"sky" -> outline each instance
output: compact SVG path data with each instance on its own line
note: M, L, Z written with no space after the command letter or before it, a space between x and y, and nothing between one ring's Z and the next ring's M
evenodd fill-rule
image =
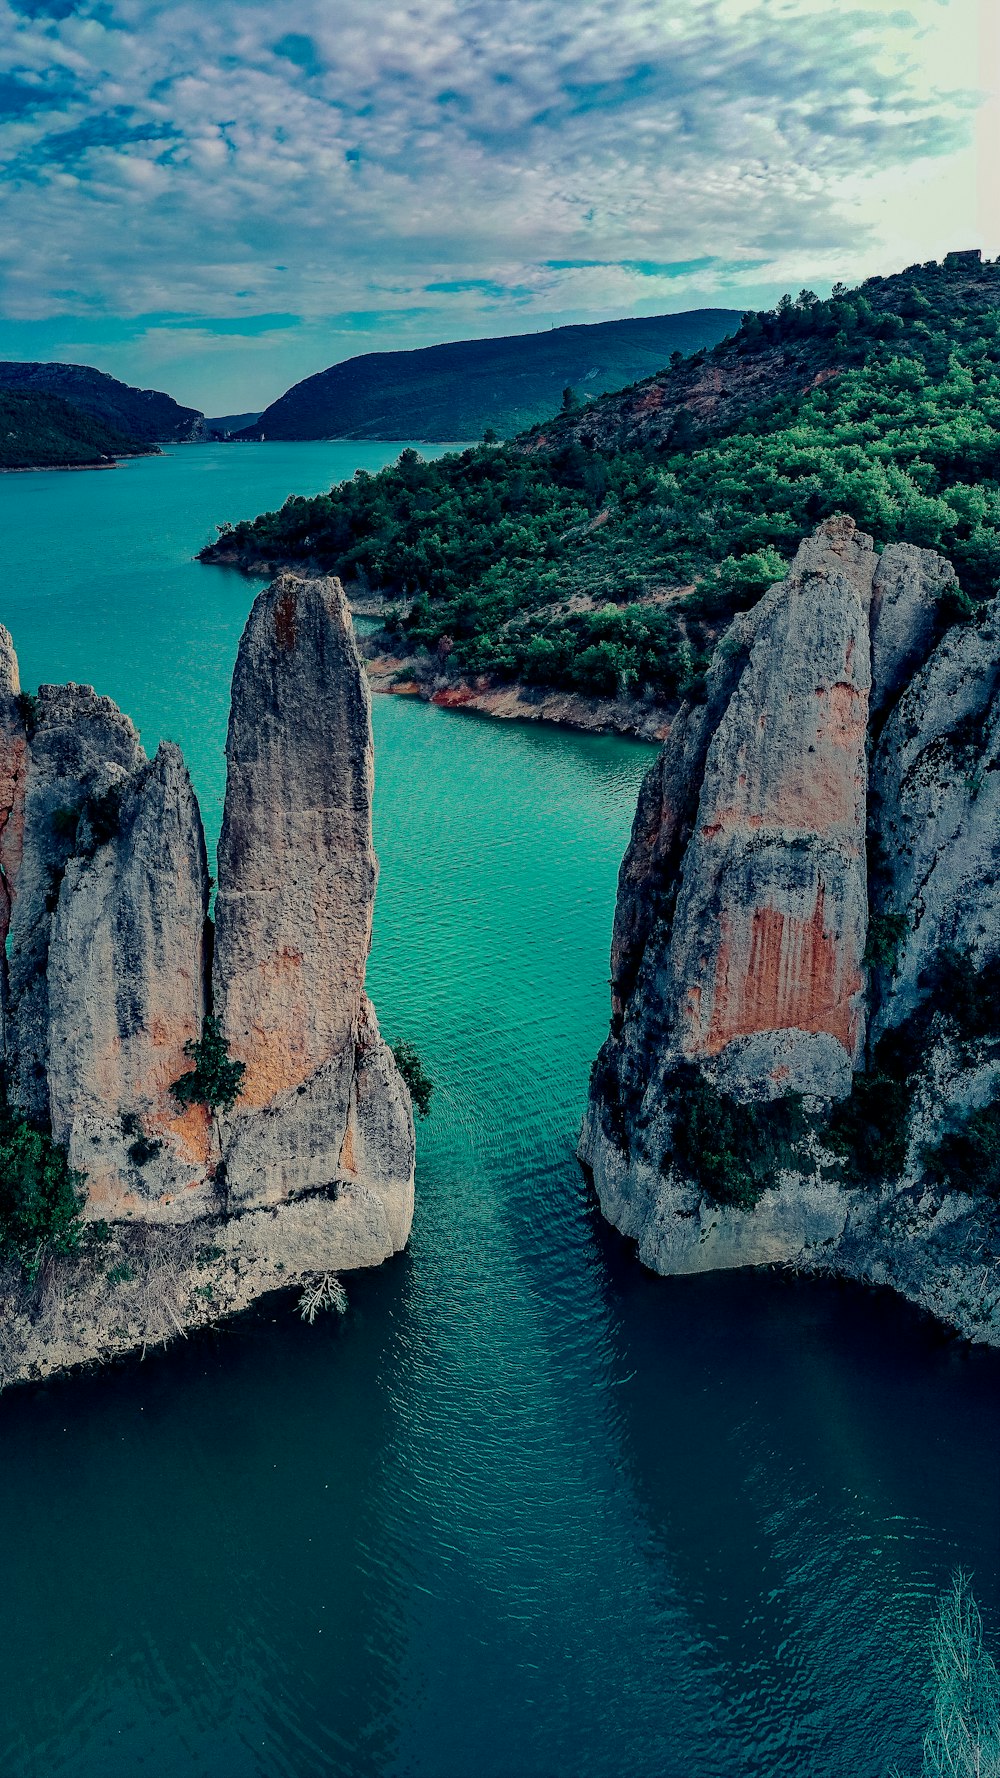
M1000 0L452 0L0 0L0 357L82 361L215 414L261 408L297 379L355 353L704 306L758 307L805 285L818 291L973 245L1000 252Z

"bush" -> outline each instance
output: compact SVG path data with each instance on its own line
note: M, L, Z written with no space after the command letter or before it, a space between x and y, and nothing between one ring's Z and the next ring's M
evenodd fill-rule
M433 1085L414 1046L398 1038L390 1047L397 1067L408 1089L421 1118L426 1118L429 1114Z
M150 1137L144 1133L140 1133L130 1145L128 1151L129 1157L133 1164L141 1167L162 1151L163 1145L162 1141Z
M0 1113L0 1251L18 1258L30 1282L34 1281L48 1252L68 1254L77 1250L83 1233L84 1175L69 1167L66 1149L15 1112L5 1107Z
M177 1102L182 1106L198 1103L206 1105L211 1111L230 1111L241 1091L245 1065L231 1059L217 1019L211 1014L205 1017L201 1040L188 1040L183 1052L194 1060L195 1067L172 1084L170 1091Z
M877 1065L872 1073L855 1075L850 1096L833 1107L824 1135L825 1144L843 1161L846 1175L853 1184L868 1185L883 1181L899 1171L905 1163L913 1088L909 1080L898 1078L885 1067Z
M900 950L909 929L909 919L905 913L872 914L869 923L863 962L866 967L881 969L891 975L897 972Z
M796 1148L807 1130L800 1094L792 1094L767 1103L743 1104L718 1091L694 1065L684 1065L676 1071L667 1089L674 1118L670 1149L663 1158L664 1171L674 1161L696 1181L704 1193L717 1203L752 1210L781 1170L792 1164Z
M1000 960L994 959L980 965L969 955L950 946L942 950L921 977L920 986L926 990L928 1009L942 1014L954 1025L960 1038L967 1042L1000 1034Z
M938 1142L925 1148L924 1157L928 1177L942 1186L974 1195L1000 1198L1000 1095L987 1106L975 1109L953 1119Z

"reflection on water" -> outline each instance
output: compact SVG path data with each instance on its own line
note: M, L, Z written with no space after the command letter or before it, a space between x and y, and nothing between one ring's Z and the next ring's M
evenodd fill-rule
M3 1522L0 1771L28 1777L347 1775L353 1778L521 1778L873 1778L918 1767L929 1674L923 1639L935 1594L958 1560L973 1569L988 1626L1000 1632L995 1355L964 1351L903 1305L851 1288L751 1274L663 1281L649 1276L596 1214L572 1156L588 1068L607 1021L607 955L615 875L649 748L376 699L377 841L382 867L370 983L385 1032L415 1041L437 1083L433 1115L421 1129L417 1214L409 1252L378 1272L349 1279L349 1316L304 1327L281 1298L242 1322L115 1370L0 1400L0 1513ZM186 563L174 549L168 614L141 575L120 574L102 620L81 618L79 678L94 676L140 715L148 743L173 709L208 809L217 797L231 655L252 588ZM72 672L74 609L59 606L54 568L43 581L37 627L24 589L14 628L38 678ZM199 627L219 640L199 657L199 709L175 657L147 640ZM167 558L193 496L156 483ZM196 478L197 452L144 468ZM219 451L216 478L260 453ZM77 540L79 589L86 589L86 537Z

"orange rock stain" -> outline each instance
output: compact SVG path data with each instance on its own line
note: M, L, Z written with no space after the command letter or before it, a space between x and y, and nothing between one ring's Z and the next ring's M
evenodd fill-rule
M857 1035L857 1015L851 1001L862 985L857 960L844 954L842 939L825 923L825 888L820 882L812 915L807 919L795 919L769 905L754 909L747 930L732 932L728 918L724 918L716 966L710 1023L699 1051L706 1055L716 1055L734 1038L768 1030L792 1029L834 1035L853 1056Z
M275 635L278 647L284 652L291 652L295 648L297 637L297 596L292 587L286 587L279 596L274 613Z

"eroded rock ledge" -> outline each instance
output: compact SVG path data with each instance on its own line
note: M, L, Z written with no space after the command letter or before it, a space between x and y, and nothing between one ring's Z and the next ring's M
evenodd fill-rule
M371 828L373 761L368 689L340 582L282 575L257 597L242 639L234 675L215 925L209 919L209 878L201 817L181 753L165 742L149 761L128 718L87 686L42 686L35 700L20 698L14 643L0 629L0 915L10 931L2 997L4 1074L9 1105L51 1132L86 1178L85 1218L110 1224L110 1244L101 1260L52 1260L31 1292L11 1266L0 1283L5 1309L0 1345L0 1384L168 1338L183 1327L244 1307L257 1295L311 1273L377 1264L406 1244L413 1208L414 1131L409 1097L364 990L377 871ZM231 1056L244 1064L243 1090L228 1113L177 1101L169 1089L192 1065L184 1047L201 1036L208 1013L217 1018Z
M663 1274L776 1263L884 1282L972 1338L1000 1343L1000 1215L992 1190L953 1188L976 1116L1000 1117L1000 1014L989 1010L1000 954L1000 600L949 626L962 604L951 565L932 552L895 544L879 553L848 517L830 519L803 543L787 577L735 624L714 654L704 703L682 707L643 787L620 877L613 938L611 1032L595 1065L579 1149L610 1222L637 1241L642 1260Z

